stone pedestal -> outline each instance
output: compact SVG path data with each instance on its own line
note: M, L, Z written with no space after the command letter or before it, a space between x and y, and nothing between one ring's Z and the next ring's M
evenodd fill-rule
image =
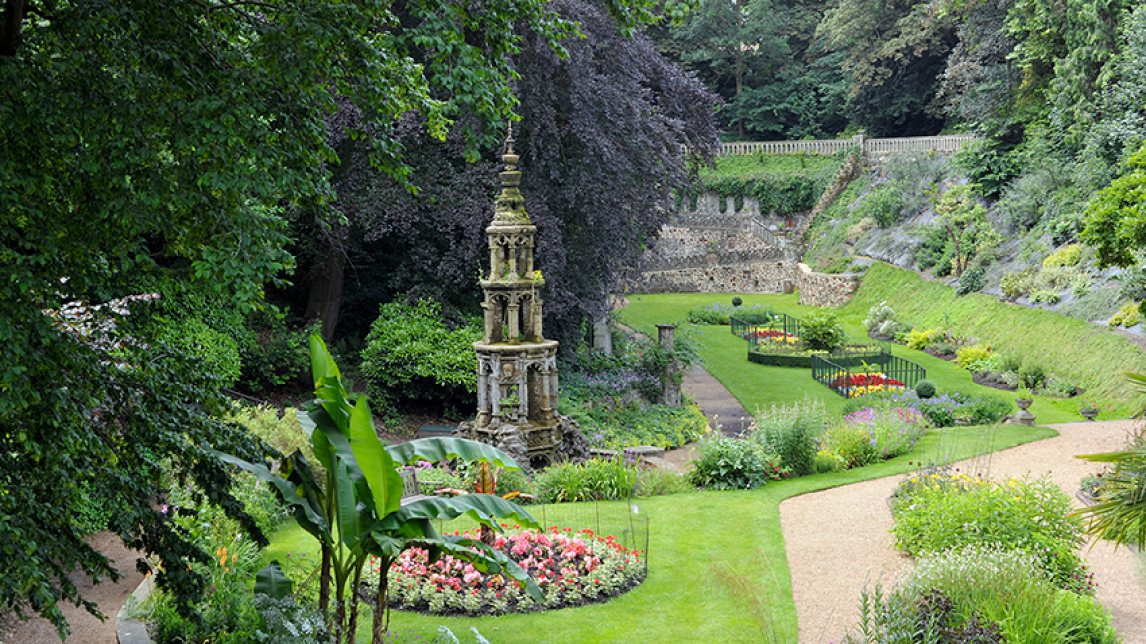
M675 324L658 324L658 341L662 350L668 352L670 359L661 376L663 387L662 392L657 402L673 408L678 408L682 406L681 381L680 369L675 357L674 344L674 336Z

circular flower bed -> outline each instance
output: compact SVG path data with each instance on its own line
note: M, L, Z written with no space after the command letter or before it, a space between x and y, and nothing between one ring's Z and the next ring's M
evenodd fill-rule
M535 579L546 598L540 605L534 601L516 581L503 574L483 574L467 562L445 555L433 564L428 564L427 551L417 548L408 549L395 562L390 571L389 589L392 607L436 614L496 615L505 613L554 609L604 601L627 591L642 582L646 573L642 551L630 550L615 542L613 536L602 538L594 536L591 530L574 531L552 527L543 532L515 529L497 535L494 546L519 564ZM479 534L461 533L476 539Z
M829 386L837 388L851 387L849 397L857 397L882 391L904 390L905 386L903 382L890 378L879 372L862 372L860 373L840 373L830 377Z
M773 328L767 328L751 327L745 335L746 339L760 341L764 341L782 343L793 345L800 343L798 337Z

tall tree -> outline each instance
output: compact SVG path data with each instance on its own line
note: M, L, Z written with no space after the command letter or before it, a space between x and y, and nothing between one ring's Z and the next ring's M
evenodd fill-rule
M546 45L543 35L529 30L514 64L521 122L513 127L521 160L526 208L538 230L537 262L546 279L546 330L574 349L583 317L601 317L608 309L607 299L627 266L634 266L643 246L667 219L670 191L686 179L687 167L680 146L710 152L716 137L713 109L720 99L658 54L644 34L625 37L603 3L580 0L561 0L551 4L565 20L576 21L585 37L566 42L564 58ZM488 257L484 232L492 213L501 149L491 149L476 163L467 163L465 142L459 133L441 142L428 137L414 118L397 126L418 192L365 168L339 176L339 198L358 204L352 221L344 331L362 334L377 315L379 302L401 296L432 297L462 310L475 307L480 297L476 282Z
M866 126L870 135L893 136L933 134L942 128L942 121L924 111L937 91L937 80L950 50L955 44L955 19L941 8L940 0L918 3L913 0L840 0L817 27L817 36L822 38L828 50L846 53L843 68L849 76L849 111L852 121Z

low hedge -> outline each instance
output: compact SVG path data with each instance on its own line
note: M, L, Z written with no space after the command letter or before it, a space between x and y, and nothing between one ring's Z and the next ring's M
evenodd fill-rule
M827 359L832 359L840 354L833 352L808 350L793 352L767 351L764 345L757 345L749 347L748 361L771 366L811 368L815 357L821 357ZM873 360L879 356L879 350L867 352L849 352L847 355L865 359L869 358Z

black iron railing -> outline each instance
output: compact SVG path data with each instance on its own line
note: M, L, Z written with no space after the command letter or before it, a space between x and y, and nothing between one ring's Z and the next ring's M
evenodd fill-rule
M886 350L882 350L876 355L845 354L833 355L829 358L814 356L812 364L812 377L843 397L853 397L870 393L874 391L912 388L921 380L926 379L926 371L922 366L892 354Z

